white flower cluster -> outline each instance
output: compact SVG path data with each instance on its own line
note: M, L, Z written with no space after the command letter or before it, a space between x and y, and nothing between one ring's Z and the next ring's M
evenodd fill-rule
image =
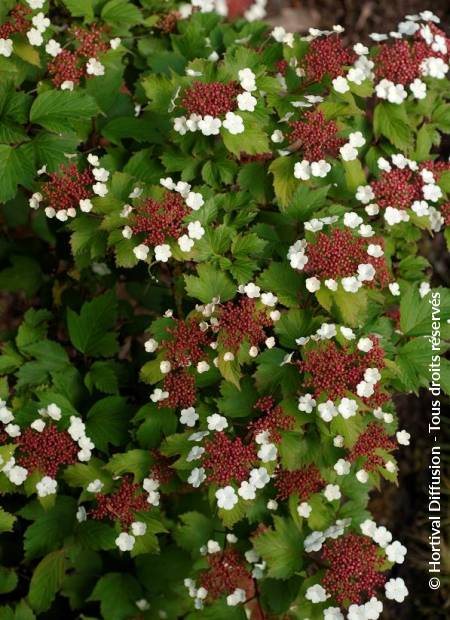
M340 152L341 156L344 161L352 161L357 159L358 155L358 151L357 149L365 145L366 141L363 135L360 131L350 133L347 143L340 148Z
M331 278L325 279L323 283L328 290L336 292L340 284L344 292L355 293L363 286L365 282L371 282L374 278L376 274L376 270L370 262L358 264L357 273L353 276L342 277L339 281ZM308 262L308 258L307 251L308 243L305 238L297 241L289 248L287 256L289 260L291 267L296 270L302 271ZM369 238L375 234L373 228L369 225L363 224L363 220L355 211L344 214L343 223L345 227L355 230L356 234L364 238ZM324 225L335 222L337 218L319 218L305 223L305 229L311 232L317 232L323 229ZM306 279L305 284L308 291L314 293L320 289L322 284L321 280L315 276ZM381 252L380 257L382 254L382 250L380 246L370 243L367 250L368 256L375 256L374 252Z
M86 434L86 428L84 423L80 417L71 415L70 418L70 424L68 430L68 432L72 439L77 442L80 449L77 456L80 461L85 462L89 461L92 456L92 450L96 447L92 441Z
M407 168L421 177L422 184L421 189L423 198L419 200L414 200L409 208L419 217L428 217L431 228L434 232L439 232L444 224L444 220L441 214L431 203L437 203L445 197L431 170L424 168L419 173L419 166L416 162L407 158L401 153L391 155L391 160L381 157L377 160L377 164L380 171L385 172L390 172L393 168L402 169ZM378 214L380 210L378 205L374 202L375 196L370 185L365 186L358 186L355 198L366 205L365 210L369 216L374 216ZM399 209L395 207L389 206L383 210L383 216L386 222L390 227L410 220L410 215L406 209Z
M174 130L181 135L185 135L188 131L193 132L200 131L204 136L219 135L221 127L227 130L230 134L235 135L242 134L245 130L242 116L231 111L225 114L225 119L216 118L210 115L203 116L196 114L191 114L189 118L182 116L174 119ZM244 92L237 96L238 110L253 112L257 104L257 100L251 93L256 90L256 76L250 68L245 68L238 71L240 84Z
M185 204L194 211L198 211L204 204L204 199L201 193L192 191L189 183L182 181L175 183L171 177L160 178L160 184L170 191L174 191L180 194L185 200ZM178 239L178 243L179 247L182 252L191 252L196 240L200 240L205 235L205 230L200 221L196 220L188 223L187 227L188 233L181 235ZM165 243L154 246L155 261L166 263L172 256L172 251L169 244ZM139 244L132 250L138 260L147 260L150 249L146 244ZM125 238L130 239L133 234L131 227L125 226L121 233ZM123 217L128 217L132 210L132 207L125 205L130 208L123 212Z

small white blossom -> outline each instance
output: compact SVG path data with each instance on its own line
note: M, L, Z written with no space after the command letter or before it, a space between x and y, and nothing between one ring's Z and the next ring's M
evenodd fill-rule
M135 537L125 532L121 532L115 540L116 546L122 551L131 551L135 544Z
M263 489L270 480L266 467L261 467L257 469L252 469L250 473L250 483L258 489Z
M250 94L252 93L245 91L247 92L241 93L237 96L237 101L239 110L253 112L256 106L257 102L256 98Z
M91 493L99 493L102 489L104 485L102 481L99 479L95 479L89 483L87 487L87 491Z
M306 502L302 502L297 508L298 515L301 517L305 518L309 518L310 515L312 511L312 509L311 505Z
M201 224L201 222L197 220L198 221L192 222L191 221L188 225L188 234L190 238L195 240L199 240L204 236L205 232L205 230Z
M255 499L256 495L256 489L254 485L247 481L242 481L240 486L238 490L238 495L244 499L245 500L251 500Z
M341 402L338 406L338 411L345 420L356 415L358 408L357 402L355 400L344 397Z
M344 77L340 76L338 76L338 77L332 80L332 84L335 91L339 93L343 94L349 91L350 89L348 82Z
M172 255L170 247L168 244L162 244L155 246L154 250L155 252L155 260L161 262L167 262Z
M36 28L31 28L27 33L27 37L29 42L32 46L39 47L43 44L43 38L41 32Z
M329 501L339 500L342 496L340 489L341 488L337 485L332 484L328 484L324 490L324 494L325 498Z
M207 417L208 430L221 432L228 427L228 422L226 418L217 413Z
M411 435L405 430L401 430L396 433L396 437L399 444L402 445L406 446L410 445L410 441Z
M342 458L338 460L334 466L334 469L339 476L341 476L349 474L351 467L351 463Z
M0 38L0 56L4 56L4 57L8 58L12 55L13 49L13 41L10 39Z
M231 510L235 506L238 501L238 497L234 489L229 485L216 491L215 496L217 500L217 504L219 508L223 508L225 510Z
M220 127L222 126L222 122L220 119L212 117L211 115L206 115L203 119L198 122L198 127L203 135L207 136L214 135L218 135L220 132Z
M359 350L366 353L368 352L372 349L374 345L372 340L371 339L366 337L361 337L363 338L360 338L357 344L358 351Z
M224 121L222 122L222 126L229 131L232 135L236 135L244 132L245 130L243 120L241 116L232 112L227 112Z
M186 205L195 211L199 210L204 204L204 200L201 194L197 192L189 192L189 193L186 199Z
M313 603L320 603L326 601L329 597L325 589L321 585L317 584L315 586L310 586L307 590L305 594L305 598Z
M390 600L394 600L400 603L407 597L409 593L404 581L402 578L391 578L385 585L385 591L386 597Z
M192 470L190 475L188 479L188 483L195 488L198 488L206 478L206 474L204 468L200 467L201 468L195 468Z
M89 75L97 76L101 76L105 74L105 68L103 64L95 58L90 58L86 65L86 73Z

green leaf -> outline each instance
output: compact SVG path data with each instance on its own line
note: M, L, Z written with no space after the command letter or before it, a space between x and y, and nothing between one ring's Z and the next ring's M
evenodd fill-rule
M0 565L0 594L6 594L14 591L18 584L18 577L16 571L12 568L7 568Z
M27 560L35 559L56 548L62 544L64 540L72 531L75 523L76 503L74 499L66 496L58 496L54 506L46 512L42 509L38 510L38 515L33 524L28 527L24 536L24 544L25 556Z
M96 361L91 367L85 378L85 384L91 391L94 387L98 390L105 393L114 394L118 393L118 378L117 373L118 367L116 363L112 361Z
M125 473L133 473L137 480L141 480L148 474L152 461L150 452L146 450L134 449L121 454L115 454L104 468L116 475L121 475Z
M252 381L249 377L245 377L242 381L239 390L234 384L223 380L220 386L221 397L217 401L217 406L220 412L227 417L236 418L251 416L254 405L257 399L257 394L254 388Z
M277 579L287 579L302 568L303 542L301 534L296 524L290 519L274 516L274 529L267 530L255 537L253 541L253 545L257 553L267 562L268 572L268 576Z
M28 598L31 607L37 612L44 612L49 609L64 580L67 563L63 550L59 550L51 553L44 557L34 570L29 589Z
M96 115L97 111L97 105L94 99L82 91L69 91L52 90L41 93L34 101L30 113L30 122L40 125L51 131L65 133L68 127L75 128L74 125L80 121L90 121L92 117Z
M272 262L270 266L261 274L257 281L258 285L265 290L271 291L278 296L281 303L287 306L295 306L299 304L303 288L303 278L298 272L294 270L286 263Z
M385 136L393 145L402 150L407 151L411 145L412 141L412 133L406 109L404 105L393 104L386 102L381 102L376 105L374 113L374 129L376 137Z
M88 412L86 425L88 437L91 437L97 449L108 452L108 444L118 447L124 445L128 439L128 423L131 413L131 408L124 397L116 396L109 396L96 402Z
M88 302L84 303L79 315L68 307L67 316L69 335L72 343L80 352L90 356L99 357L108 357L113 355L118 349L117 337L116 333L110 330L114 328L117 314L117 302L114 292L110 291Z
M199 264L197 268L198 277L189 275L184 276L187 294L191 297L199 300L204 303L209 303L213 298L218 297L222 301L226 301L230 299L234 296L236 290L236 286L226 274L218 270L210 264Z
M298 185L299 181L294 176L294 170L295 162L293 157L283 156L276 159L270 164L269 169L274 178L274 188L277 199L281 207L287 207L291 200Z
M7 512L2 508L0 508L0 532L12 532L13 530L14 524L17 518L14 515Z
M29 144L22 145L16 148L0 144L0 176L1 180L0 187L0 202L5 202L14 198L18 186L21 185L29 189L31 186L35 172L34 154L32 148Z
M102 10L101 15L102 19L109 24L116 26L122 30L126 30L130 27L139 23L142 18L141 13L137 7L127 0L111 0L105 4Z
M36 161L36 166L39 168L46 164L48 172L57 171L61 165L67 163L67 154L75 153L80 140L75 134L53 134L45 132L39 132L33 139L31 143L34 150Z
M177 526L174 532L174 539L181 548L197 553L202 546L213 536L214 526L213 522L204 515L195 511L180 514L180 519L181 523Z
M63 0L64 4L70 12L73 17L83 17L85 20L90 21L94 18L94 4L93 0Z
M130 575L126 573L108 573L100 578L88 600L91 601L99 601L102 617L108 620L128 620L136 615L136 600L141 599L141 589L137 581Z

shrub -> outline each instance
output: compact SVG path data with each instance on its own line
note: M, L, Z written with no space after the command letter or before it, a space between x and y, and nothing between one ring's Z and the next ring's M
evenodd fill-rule
M449 363L438 355L446 350L450 301L447 289L430 287L431 265L422 254L431 236L444 229L449 218L450 164L438 157L441 135L450 132L449 41L429 11L400 23L397 36L373 35L374 46L346 46L339 27L304 37L262 23L263 3L244 8L247 19L226 20L220 3L177 6L169 2L116 0L31 0L19 6L8 0L0 8L0 159L3 238L1 242L3 302L0 431L2 561L0 590L7 595L0 618L20 620L38 617L213 619L378 619L384 597L401 603L408 589L391 567L404 562L406 548L372 518L368 505L371 492L397 480L397 451L411 436L398 426L393 395L429 387L431 368L440 374L443 391L450 393Z

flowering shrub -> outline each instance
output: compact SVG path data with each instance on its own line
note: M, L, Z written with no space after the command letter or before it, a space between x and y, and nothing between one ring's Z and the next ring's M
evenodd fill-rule
M2 229L0 280L5 304L0 363L0 468L2 561L0 591L7 596L0 617L15 620L49 617L243 620L377 620L387 600L402 603L409 590L394 568L405 561L406 547L370 515L369 497L387 483L396 484L400 450L409 444L411 429L400 429L392 396L429 387L431 369L439 369L443 391L450 393L450 364L441 358L449 332L450 296L445 288L431 288L431 266L421 252L427 239L441 231L449 240L450 164L438 157L442 134L450 133L449 72L450 43L432 12L408 16L393 33L372 35L373 45L346 46L341 27L302 36L263 23L264 4L198 0L182 5L154 0L29 0L21 4L6 0L0 6L0 191Z

